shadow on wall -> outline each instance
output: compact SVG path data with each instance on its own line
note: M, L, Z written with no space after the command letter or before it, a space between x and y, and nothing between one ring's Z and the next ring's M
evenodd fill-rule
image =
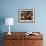
M4 33L2 31L2 26L4 25L5 21L5 17L4 16L0 16L0 46L3 46L3 35Z

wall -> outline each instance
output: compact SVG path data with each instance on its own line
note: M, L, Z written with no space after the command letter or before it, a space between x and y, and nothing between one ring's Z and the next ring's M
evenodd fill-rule
M45 1L41 0L35 0L37 1L33 0L1 0L1 12L0 16L5 17L5 18L8 17L13 17L15 19L15 23L14 26L11 27L11 31L23 31L21 32L26 31L36 31L45 32L46 30L46 20L45 22L46 18L46 8L45 4L46 6L46 1L44 0ZM19 23L18 20L18 9L24 9L22 8L26 8L29 9L27 8L31 9L35 9L35 23ZM9 28L5 25L3 25L1 30L3 31L1 32L9 31L7 29Z

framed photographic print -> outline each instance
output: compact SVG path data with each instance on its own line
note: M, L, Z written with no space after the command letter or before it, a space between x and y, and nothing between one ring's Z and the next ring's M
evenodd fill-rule
M18 18L19 22L35 22L35 9L19 9L18 12Z

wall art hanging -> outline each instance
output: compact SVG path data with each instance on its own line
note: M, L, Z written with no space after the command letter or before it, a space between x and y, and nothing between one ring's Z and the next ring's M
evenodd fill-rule
M18 12L18 18L19 22L23 22L25 23L28 22L26 23L30 22L28 23L33 22L35 22L35 9L19 9Z

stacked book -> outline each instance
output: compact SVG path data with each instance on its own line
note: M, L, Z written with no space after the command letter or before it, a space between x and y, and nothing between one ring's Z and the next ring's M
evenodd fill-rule
M27 32L26 31L25 35L39 35L37 33Z

